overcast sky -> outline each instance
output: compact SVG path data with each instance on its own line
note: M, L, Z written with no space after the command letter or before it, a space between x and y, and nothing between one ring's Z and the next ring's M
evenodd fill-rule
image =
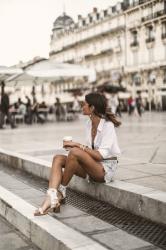
M103 9L115 4L119 0L0 0L0 65L5 65L10 66L18 63L20 60L25 61L29 60L36 56L48 57L49 50L49 46L51 31L53 23L58 16L62 14L65 4L65 10L67 14L71 16L75 20L77 20L77 15L81 14L85 16L92 11L93 7L97 7L99 9Z

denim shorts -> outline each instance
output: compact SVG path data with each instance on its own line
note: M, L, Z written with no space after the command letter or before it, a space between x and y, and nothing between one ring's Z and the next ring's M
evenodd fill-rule
M104 177L105 183L108 183L112 181L113 177L115 174L117 168L118 162L117 160L111 160L107 159L109 160L104 160L101 162L103 166L105 173Z
M118 160L114 160L106 159L107 160L102 160L101 163L103 167L105 172L104 179L105 183L109 183L109 182L113 181L113 177L115 174L117 168L118 162ZM87 173L86 179L88 182L92 182L96 183L95 182Z

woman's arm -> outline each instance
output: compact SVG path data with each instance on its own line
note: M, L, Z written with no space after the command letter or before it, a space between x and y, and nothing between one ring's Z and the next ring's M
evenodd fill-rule
M94 150L92 149L80 144L80 146L79 146L83 151L88 153L93 159L97 161L101 161L103 159L100 153L98 152L100 151Z
M101 161L103 159L101 155L97 150L92 150L94 149L89 148L86 146L76 142L64 142L64 148L67 147L73 147L71 148L75 147L79 148L88 153L93 159L97 161Z

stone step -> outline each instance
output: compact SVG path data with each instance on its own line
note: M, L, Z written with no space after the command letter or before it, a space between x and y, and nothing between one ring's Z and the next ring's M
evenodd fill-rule
M142 249L147 248L160 249L158 248L153 248L154 246L148 242L129 234L118 228L72 206L66 204L61 206L61 212L58 214L53 213L42 217L34 217L33 214L34 210L42 203L45 193L37 188L32 187L30 183L26 182L26 176L22 179L15 175L8 172L5 166L0 170L0 214L16 227L38 247L45 250L56 249L56 250L63 249L90 249L88 250L113 249L124 250L124 239L126 239L125 250L133 249L133 244L136 249ZM5 168L5 171L1 170Z
M78 250L96 250L113 249L117 250L144 249L160 249L154 247L152 244L127 233L124 231L89 214L73 207L70 205L65 205L61 206L61 212L58 214L51 214L40 217L34 217L33 213L43 200L44 196L44 192L34 188L23 179L15 178L17 177L1 170L0 171L0 214L12 224L34 243L38 248L45 250L73 249ZM126 240L125 247L124 246L124 239Z
M39 248L37 247L26 237L13 226L1 216L0 217L0 249L3 250L39 250Z
M34 217L33 212L35 211L35 207L18 196L9 191L1 186L0 187L0 214L6 219L20 231L38 247L43 250L62 250L60 249L67 250L71 249L80 250L87 249L91 250L95 250L97 249L101 250L108 249L89 238L74 230L63 223L55 219L48 215L41 217Z
M107 202L115 206L123 209L132 213L151 220L158 223L166 225L166 218L165 214L166 208L166 193L164 192L134 184L121 181L115 181L109 184L87 183L87 181L81 178L74 176L70 183L70 187L74 189L87 194L102 201ZM12 167L18 168L23 170L34 175L48 180L50 173L50 162L49 162L29 156L17 153L14 153L6 150L0 149L0 161L5 163Z

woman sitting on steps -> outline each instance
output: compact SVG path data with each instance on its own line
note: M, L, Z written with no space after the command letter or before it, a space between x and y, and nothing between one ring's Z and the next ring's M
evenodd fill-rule
M34 214L35 216L39 216L47 214L49 212L60 212L60 205L64 200L66 196L66 188L72 177L74 175L91 180L96 182L103 183L107 183L111 181L115 173L117 166L117 157L120 153L120 151L117 140L115 129L114 127L118 127L121 123L115 119L115 115L107 111L107 101L104 95L97 93L91 93L85 96L85 101L82 108L83 114L89 116L89 119L87 123L86 134L87 145L86 146L79 143L70 141L64 143L64 147L70 147L71 149L69 152L68 156L60 155L56 155L53 159L51 173L49 183L49 188L47 191L47 195L41 207L36 210ZM64 171L62 170L64 167Z

